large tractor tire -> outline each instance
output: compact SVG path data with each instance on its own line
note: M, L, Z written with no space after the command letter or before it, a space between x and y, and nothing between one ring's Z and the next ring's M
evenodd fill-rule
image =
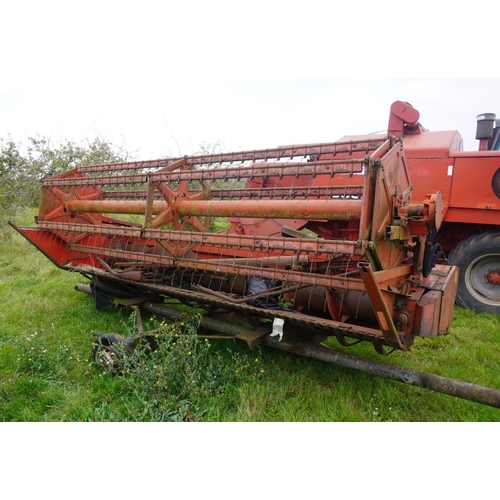
M457 304L462 307L473 309L479 312L486 312L500 314L500 232L489 232L474 235L459 243L449 256L449 264L457 266L459 270L459 281L457 299Z

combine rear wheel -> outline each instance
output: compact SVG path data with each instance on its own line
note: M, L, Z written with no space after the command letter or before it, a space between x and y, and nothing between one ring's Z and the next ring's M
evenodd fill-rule
M479 312L500 313L500 233L490 232L482 234L477 234L461 242L450 254L449 263L458 267L460 271L457 302L460 306L473 309Z

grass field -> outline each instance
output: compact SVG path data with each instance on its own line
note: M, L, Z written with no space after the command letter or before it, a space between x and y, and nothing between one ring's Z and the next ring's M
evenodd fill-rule
M435 422L500 421L500 410L392 381L266 348L251 351L243 344L199 340L193 334L196 326L188 323L163 326L163 342L155 353L138 352L133 366L125 366L122 376L111 376L93 362L90 355L94 331L133 334L134 323L129 312L112 308L96 311L90 296L74 291L74 284L87 282L84 277L59 270L8 226L1 230L14 233L11 238L0 240L0 419L5 422L88 421L140 421L367 422ZM434 340L417 339L410 353L396 352L386 358L377 354L371 345L358 345L347 352L476 384L500 389L500 317L456 309L450 335ZM145 319L152 326L160 326L155 318Z

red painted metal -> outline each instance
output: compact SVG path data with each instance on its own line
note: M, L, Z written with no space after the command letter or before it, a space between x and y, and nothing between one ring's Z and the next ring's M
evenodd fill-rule
M397 137L405 135L416 134L420 134L423 129L419 122L420 115L419 112L408 103L400 101L395 101L390 108L390 115L388 127L388 134L393 135Z

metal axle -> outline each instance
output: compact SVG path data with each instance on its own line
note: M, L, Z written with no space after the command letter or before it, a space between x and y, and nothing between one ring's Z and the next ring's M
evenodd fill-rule
M278 342L269 336L264 343L271 347L301 355L344 367L359 370L369 374L378 376L436 392L456 397L500 409L500 390L477 385L425 372L407 369L397 366L337 351L322 345L313 346L302 343L292 345Z

